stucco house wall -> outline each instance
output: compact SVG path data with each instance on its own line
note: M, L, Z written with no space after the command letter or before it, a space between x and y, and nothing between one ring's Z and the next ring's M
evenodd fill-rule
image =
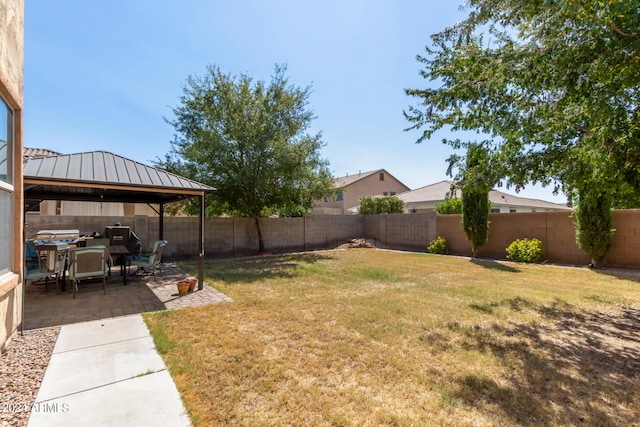
M393 195L408 191L408 187L384 169L374 170L376 171L362 172L357 174L339 177L334 180L334 188L339 189L341 191L336 199L328 199L316 201L312 213L334 213L339 214L356 213L348 210L359 207L359 200L362 196Z
M22 240L23 226L22 222L23 212L22 151L23 146L22 129L24 46L24 0L1 0L0 5L0 96L5 104L13 111L13 144L8 146L7 162L11 162L12 183L1 189L13 204L9 214L10 218L1 218L12 225L10 236L4 233L0 236L0 244L11 247L10 271L0 274L0 341L0 351L4 350L18 330L22 315L22 283L23 257Z

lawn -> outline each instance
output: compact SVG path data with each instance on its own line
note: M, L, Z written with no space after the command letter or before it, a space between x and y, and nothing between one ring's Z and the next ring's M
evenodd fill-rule
M632 425L640 419L640 277L629 274L552 266L528 265L366 249L353 249L210 263L206 267L207 283L229 295L235 302L168 312L151 313L144 315L195 426L228 425L334 425L338 426L479 425ZM195 265L184 265L187 270L195 271Z

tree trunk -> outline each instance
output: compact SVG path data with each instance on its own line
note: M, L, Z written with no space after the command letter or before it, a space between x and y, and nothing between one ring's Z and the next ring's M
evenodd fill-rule
M257 235L258 235L259 247L259 253L262 253L266 251L265 248L263 236L261 228L260 218L259 213L258 215L254 215L254 219L256 227Z

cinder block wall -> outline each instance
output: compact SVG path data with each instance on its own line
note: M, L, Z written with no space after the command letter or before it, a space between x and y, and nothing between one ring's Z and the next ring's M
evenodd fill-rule
M395 249L419 251L425 251L428 243L436 238L436 213L415 213L417 214L363 215L364 223L364 237L375 239L381 242L385 245Z
M424 251L429 242L441 235L447 239L451 254L470 256L471 251L460 225L461 215L437 215L433 213L378 215L310 215L300 218L261 218L266 249L275 253L332 248L350 239L362 237L375 239L394 249ZM577 246L575 241L574 220L568 212L490 214L489 242L480 249L480 257L506 259L506 246L518 238L539 238L543 243L546 260L557 264L586 265L591 261ZM205 223L205 257L252 255L258 251L258 241L253 218L206 218ZM135 217L75 217L34 215L28 217L29 229L33 235L40 229L74 229L103 232L105 227L116 222L131 226L146 246L159 237L159 218ZM613 267L640 268L640 210L613 211L615 234L613 248L606 258L607 265ZM192 258L198 255L198 218L170 217L164 219L164 238L169 241L165 254L169 259Z
M613 211L613 226L616 230L613 241L613 248L607 255L606 259L611 261L614 265L627 268L640 268L640 209L634 209L632 210L619 210Z
M479 256L491 258L506 259L506 246L518 238L537 238L542 241L545 252L545 259L553 263L575 265L587 265L591 259L578 248L575 237L575 219L567 212L492 214L488 217L490 221L489 241L479 249ZM615 210L613 213L614 241L612 250L606 256L606 265L611 267L632 268L640 268L640 210ZM460 226L461 215L437 215L437 234L447 238L450 253L465 256L471 256L470 246Z
M461 215L437 215L436 220L436 235L443 237L447 240L448 249L450 254L464 256L471 256L472 254L469 243L466 239L461 227Z
M362 237L363 233L362 217L357 215L309 215L299 218L260 218L266 249L276 253L310 250L334 247L352 238ZM39 230L50 229L77 229L83 232L93 232L104 233L105 227L119 222L123 225L130 226L142 241L143 247L149 247L151 242L159 238L160 219L156 217L134 216L117 217L105 216L101 217L81 216L30 215L27 219L29 232L28 237L34 236ZM259 248L254 219L249 218L205 218L205 256L239 256L255 254ZM164 253L170 259L191 258L198 256L199 219L195 217L165 217L163 238L169 242Z
M582 265L589 263L589 257L578 248L575 239L573 220L568 212L542 212L538 213L489 214L489 241L479 249L478 255L482 257L502 259L506 259L506 247L516 239L527 238L536 238L542 241L545 253L544 258L550 262L563 264ZM450 253L465 256L471 256L470 245L465 236L461 226L461 215L438 215L437 220L437 233L447 239Z

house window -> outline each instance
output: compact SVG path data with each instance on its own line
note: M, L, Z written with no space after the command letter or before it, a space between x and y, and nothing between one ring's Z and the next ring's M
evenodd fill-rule
M391 196L395 196L396 194L396 192L395 191L391 191L390 194Z
M512 207L510 207L509 210L510 213L515 213L517 212L516 208Z
M0 97L0 181L4 184L13 184L12 173L12 148L13 126L13 112Z
M390 193L387 192L383 192L383 196L386 196Z
M491 213L500 213L500 209L498 208L491 208L490 214Z
M384 181L384 174L385 173L381 172L379 174L379 179L380 181Z
M343 199L343 193L342 191L338 191L337 193L336 200L338 201L342 201Z
M0 275L11 271L13 260L13 250L14 238L13 234L14 214L13 162L13 112L3 99L0 96L0 216L3 220L0 223Z

